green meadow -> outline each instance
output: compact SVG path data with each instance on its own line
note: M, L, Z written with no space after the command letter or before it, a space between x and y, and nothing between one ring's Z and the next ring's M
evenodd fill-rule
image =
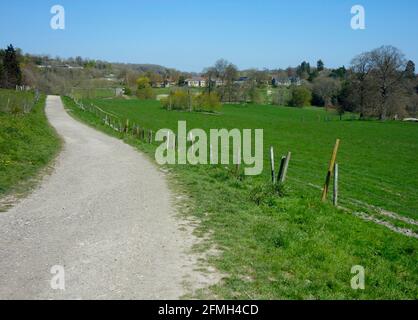
M418 150L418 128L415 123L358 121L355 115L347 114L342 119L337 115L319 108L289 108L264 105L224 105L221 114L211 114L165 111L157 101L93 99L83 103L93 103L108 112L153 131L164 128L177 129L178 120L186 120L188 129L201 128L205 130L221 128L264 129L264 173L257 177L236 176L233 167L215 166L169 166L171 185L188 196L181 205L189 210L183 210L201 221L196 233L212 235L197 250L216 248L219 253L209 257L209 262L215 265L219 271L226 275L222 282L197 296L205 297L256 299L418 299L418 240L392 231L385 227L356 217L352 212L360 210L400 228L407 228L417 233L417 226L398 219L380 215L378 207L393 212L402 217L417 219L418 198L416 192L418 184L418 169L416 165ZM340 168L340 204L348 210L335 209L331 204L320 202L321 190L334 144L337 138L341 139L338 161ZM100 118L91 113L82 111L68 98L63 98L68 111L75 117L101 130L121 138L153 157L157 144L150 145L130 136L122 136L103 124ZM270 187L269 147L274 146L276 160L291 150L292 156L286 185L277 191ZM356 264L366 268L366 290L353 290L350 285L351 269Z
M342 204L355 204L359 201L414 218L418 218L418 169L417 165L418 143L418 126L414 123L363 121L352 120L355 116L347 113L341 121L338 115L313 107L301 109L284 107L249 105L225 105L220 115L196 113L169 112L162 109L158 101L142 101L136 100L88 100L87 103L92 102L105 110L119 115L123 119L129 118L133 122L154 131L164 128L168 128L177 131L178 120L186 120L188 129L201 128L207 131L212 128L264 129L264 147L265 153L264 176L259 178L266 181L270 175L269 148L273 145L277 158L291 150L292 156L289 174L289 181L292 187L301 191L319 194L317 187L322 187L333 147L337 138L342 139L338 160L340 171L340 191Z

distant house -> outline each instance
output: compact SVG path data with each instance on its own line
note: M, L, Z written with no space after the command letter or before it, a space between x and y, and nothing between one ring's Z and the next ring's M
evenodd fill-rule
M271 81L271 84L274 86L287 86L294 85L299 86L301 85L301 81L299 77L290 77L286 78L280 77L273 77Z
M216 86L222 86L224 85L224 81L221 79L214 79L213 82L214 82Z
M66 64L62 65L39 65L38 68L43 69L53 69L51 68L60 69L64 69L81 70L85 68L81 66L73 66Z
M109 75L105 75L104 78L105 80L110 81L117 81L116 76L113 74L107 74Z
M200 87L206 87L206 83L207 81L205 78L201 77L195 77L187 79L186 78L185 82L188 87L193 87L195 88Z
M249 77L241 77L237 79L234 83L238 84L242 84L246 83L249 79Z
M172 87L177 85L177 82L171 79L166 79L164 82L164 87L167 88Z
M292 83L290 78L287 78L273 77L271 82L273 86L290 86Z

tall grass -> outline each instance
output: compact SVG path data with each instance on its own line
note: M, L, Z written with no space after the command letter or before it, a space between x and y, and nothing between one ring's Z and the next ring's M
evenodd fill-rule
M22 113L29 113L32 109L36 103L39 98L39 94L32 91L26 91L22 92L13 90L0 89L0 112L7 113L17 114Z
M44 113L45 97L41 96L39 100L29 112L25 113L20 111L25 108L18 103L32 102L35 94L26 92L13 92L0 90L0 110L9 110L4 104L4 100L13 99L14 106L19 112L14 112L12 108L10 112L0 112L0 196L13 191L21 191L26 189L30 185L26 183L36 176L39 171L48 164L58 151L60 146L60 141L55 132L49 124Z

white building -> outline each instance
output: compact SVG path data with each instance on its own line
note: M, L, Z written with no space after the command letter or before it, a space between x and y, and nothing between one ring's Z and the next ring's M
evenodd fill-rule
M206 87L206 82L207 82L205 78L199 77L194 77L192 78L186 79L185 81L188 87Z

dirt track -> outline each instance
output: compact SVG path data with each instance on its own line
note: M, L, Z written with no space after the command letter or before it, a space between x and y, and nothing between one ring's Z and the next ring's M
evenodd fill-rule
M39 187L32 194L5 213L0 213L0 299L177 299L185 293L184 281L197 288L205 278L193 270L195 258L187 253L195 239L186 231L179 231L180 221L176 218L171 195L163 174L149 160L129 146L118 140L105 135L76 121L66 113L59 97L48 96L46 110L49 121L65 141L63 150L57 160L53 173L45 178ZM65 269L65 291L53 290L49 284L53 275L49 271L53 265L62 265Z

